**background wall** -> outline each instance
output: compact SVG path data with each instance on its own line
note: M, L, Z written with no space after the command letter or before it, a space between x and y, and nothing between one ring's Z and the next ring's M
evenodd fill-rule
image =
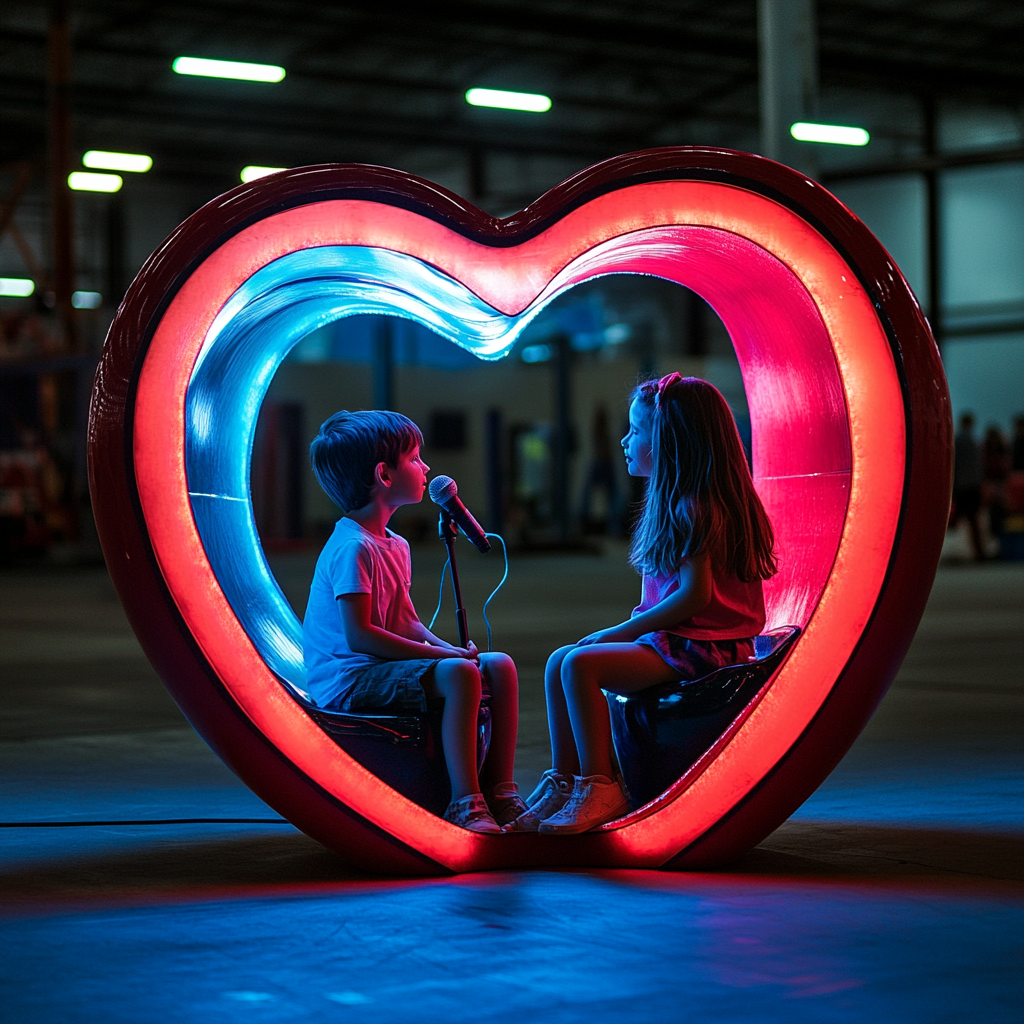
M949 170L938 174L942 239L941 258L943 337L942 352L955 414L973 410L982 426L993 424L1009 432L1013 417L1024 413L1024 162ZM904 174L835 184L832 191L865 221L894 257L926 310L932 307L927 271L926 191L922 175ZM963 125L966 114L960 110L955 125Z

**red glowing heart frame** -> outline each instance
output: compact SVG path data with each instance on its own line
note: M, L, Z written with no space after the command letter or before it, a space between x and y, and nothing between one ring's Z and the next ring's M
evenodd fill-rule
M377 167L331 166L294 170L235 189L190 217L154 254L133 285L111 328L97 374L90 420L90 480L98 529L112 577L144 649L189 721L243 780L282 815L354 863L375 871L426 874L515 866L696 867L734 859L778 826L823 780L854 741L892 679L919 622L940 552L950 494L952 431L948 395L936 347L913 295L883 248L857 219L822 188L790 169L744 153L674 147L616 158L579 174L515 217L499 222L426 181ZM268 262L302 248L343 245L378 246L421 259L448 274L505 314L518 314L551 290L609 272L653 273L688 285L708 299L726 322L737 348L751 407L755 477L778 532L782 571L767 589L770 618L804 625L802 637L760 698L668 794L614 826L576 837L479 836L451 826L405 799L347 756L304 712L267 668L230 607L206 556L189 506L184 463L184 396L196 357L214 317L234 290Z

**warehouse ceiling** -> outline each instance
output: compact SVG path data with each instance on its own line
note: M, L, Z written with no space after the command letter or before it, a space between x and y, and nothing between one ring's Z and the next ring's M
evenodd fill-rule
M303 4L277 0L204 0L146 4L132 0L78 0L72 4L74 142L77 147L147 152L155 157L154 174L235 180L242 162L282 166L328 161L361 160L407 166L410 152L432 150L466 161L471 192L483 193L482 155L504 154L554 158L579 167L615 153L661 144L700 143L757 148L756 0L439 0L433 3L367 2ZM818 5L822 105L866 111L875 137L918 148L917 108L926 100L1001 105L1020 114L1024 98L1024 4L1004 0L823 0ZM0 161L38 159L45 153L47 3L6 0L0 13ZM274 85L182 77L171 72L171 60L182 54L278 64L288 69L284 82ZM548 93L554 106L543 116L472 108L463 95L473 85Z

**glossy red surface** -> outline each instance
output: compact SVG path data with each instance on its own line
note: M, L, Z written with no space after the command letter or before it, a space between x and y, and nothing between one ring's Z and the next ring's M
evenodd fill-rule
M794 172L748 155L700 150L665 150L619 158L575 177L511 220L499 223L424 182L380 169L335 167L289 172L231 192L187 221L147 264L114 322L98 376L90 427L91 483L107 561L140 639L182 709L207 740L260 795L316 838L377 870L417 872L538 863L699 864L735 856L776 826L824 777L858 733L895 671L919 619L938 557L949 490L950 414L937 354L912 295L875 239L828 194ZM772 620L806 622L809 628L764 698L676 788L617 828L575 838L471 836L426 814L362 771L314 728L262 665L220 593L191 522L176 429L194 354L221 302L257 267L294 247L347 242L390 247L429 260L508 313L524 309L543 289L618 269L661 274L696 288L719 310L736 343L751 404L757 480L778 528L784 569L769 592Z

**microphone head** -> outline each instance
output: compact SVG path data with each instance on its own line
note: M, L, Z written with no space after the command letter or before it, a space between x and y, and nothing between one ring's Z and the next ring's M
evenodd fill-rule
M440 475L431 480L429 486L429 495L431 500L435 503L441 505L457 494L457 486L454 480L450 476Z

